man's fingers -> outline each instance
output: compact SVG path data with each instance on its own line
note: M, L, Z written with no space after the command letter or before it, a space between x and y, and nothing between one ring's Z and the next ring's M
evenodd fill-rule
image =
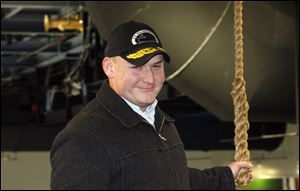
M241 169L242 168L247 168L252 170L253 166L250 162L238 162Z

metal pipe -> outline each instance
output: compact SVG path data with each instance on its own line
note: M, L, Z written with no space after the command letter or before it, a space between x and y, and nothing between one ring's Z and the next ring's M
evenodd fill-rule
M15 61L18 63L19 63L35 55L52 46L60 42L61 41L65 40L69 37L67 36L60 36L56 38L55 39L50 41L49 43L44 46L41 47L33 52L30 53L20 57Z
M286 137L297 136L299 135L298 132L292 132L290 133L278 134L262 135L263 136L248 137L248 140L257 140L266 139L279 138ZM223 139L219 141L223 143L230 142L234 142L234 140L232 139Z

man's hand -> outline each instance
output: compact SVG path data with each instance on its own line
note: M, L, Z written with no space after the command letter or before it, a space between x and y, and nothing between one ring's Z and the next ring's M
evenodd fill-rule
M234 178L236 178L240 170L243 168L248 169L246 170L250 173L249 176L248 182L249 184L253 181L253 177L254 178L252 173L253 167L253 165L251 163L247 162L233 162L228 165L230 168L233 174Z

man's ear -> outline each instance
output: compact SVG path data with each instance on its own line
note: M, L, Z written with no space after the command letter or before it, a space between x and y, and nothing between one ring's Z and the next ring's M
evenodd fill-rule
M105 57L102 62L102 67L105 74L106 74L109 79L114 78L114 66L111 58L107 57Z

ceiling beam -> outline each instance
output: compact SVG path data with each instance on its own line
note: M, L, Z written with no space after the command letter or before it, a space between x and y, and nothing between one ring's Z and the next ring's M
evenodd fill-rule
M80 2L72 1L1 1L1 8L12 8L12 9L20 7L26 9L60 9L65 6L66 7L78 7L80 4Z

